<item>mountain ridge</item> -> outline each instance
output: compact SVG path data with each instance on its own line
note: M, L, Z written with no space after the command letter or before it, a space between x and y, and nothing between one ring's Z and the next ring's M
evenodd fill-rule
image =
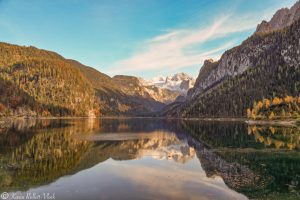
M196 80L195 87L191 89L188 93L188 100L196 96L200 93L211 87L219 82L221 82L223 78L227 77L233 77L239 74L241 74L251 66L256 65L257 60L256 58L262 55L266 48L268 48L268 44L260 45L254 44L248 42L250 37L257 37L254 35L267 35L273 31L279 31L289 26L294 22L300 18L300 1L297 1L290 9L286 8L281 9L276 12L270 21L270 27L274 27L269 30L264 30L258 25L256 32L246 40L242 42L242 44L235 47L224 52L224 53L219 60L215 61L211 59L206 60L201 68L198 76ZM289 24L283 23L278 23L278 21L282 22L283 20L289 16ZM284 12L290 13L294 14L279 14L285 10ZM256 47L257 49L253 48Z
M258 25L255 33L239 45L224 52L220 59L216 61L209 59L204 62L196 80L184 73L178 73L172 76L160 77L148 80L132 76L118 75L111 77L91 67L85 65L75 60L67 59L57 53L30 46L28 47L0 42L0 80L1 84L0 91L0 116L85 116L94 117L99 115L106 116L128 116L145 115L162 110L161 115L187 117L228 117L245 116L245 109L251 107L256 100L277 96L290 95L294 96L298 94L300 86L299 80L300 46L300 1L297 1L290 9L286 8L278 10L269 22L264 21Z
M0 90L1 115L31 115L35 116L40 115L49 116L47 115L58 116L66 115L83 116L94 116L94 111L97 109L94 103L94 93L90 84L80 72L80 71L74 68L61 56L54 52L39 49L31 46L29 47L14 45L6 43L0 43L0 77L4 83Z
M164 106L165 104L149 97L127 94L114 79L103 73L91 67L82 64L75 60L67 59L57 53L30 46L22 46L5 43L0 43L0 82L3 84L0 88L0 116L22 116L30 117L53 116L87 116L92 117L100 115L110 116L129 115L138 115L148 113Z
M276 96L283 97L286 95L296 96L299 92L300 78L299 66L300 60L299 54L300 45L299 41L300 33L300 20L298 19L289 26L277 30L264 33L255 33L240 45L226 51L218 61L206 60L201 68L194 87L188 91L187 101L173 104L170 109L166 109L162 112L164 116L195 117L244 117L246 114L246 109L253 106L252 104L264 98L272 98Z
M193 87L195 82L194 78L186 73L182 72L181 73L177 73L171 76L168 76L164 77L164 76L155 77L149 80L145 80L141 78L141 81L143 85L148 86L153 86L158 87L163 89L167 89L172 91L176 91L180 93L180 95L186 96L188 90Z
M293 22L300 18L300 1L298 0L290 9L288 8L283 8L278 10L273 16L269 22L268 22L264 20L258 25L255 33L258 34L268 33L269 32L279 30L291 25Z

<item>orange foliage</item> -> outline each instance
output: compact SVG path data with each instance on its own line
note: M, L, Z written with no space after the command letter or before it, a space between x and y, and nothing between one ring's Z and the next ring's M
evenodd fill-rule
M270 119L270 120L274 118L275 116L274 112L271 112L268 118Z
M265 107L268 108L269 108L270 104L271 104L270 101L271 100L265 99L264 103L265 101Z
M272 134L275 134L275 128L273 127L271 127L269 128Z
M252 111L251 118L255 120L256 119L256 115L254 111L253 113Z
M247 111L247 117L250 118L252 114L251 109L248 108Z
M52 114L48 111L48 110L44 110L42 113L42 116L46 116L44 117L49 116Z
M260 100L257 104L257 108L258 110L262 108L263 106L263 104Z
M2 112L6 110L6 108L1 102L0 104L0 112Z
M288 103L294 102L292 101L294 100L292 96L286 96L284 99L285 102Z
M273 105L278 105L282 103L282 99L277 97L275 97L272 102Z

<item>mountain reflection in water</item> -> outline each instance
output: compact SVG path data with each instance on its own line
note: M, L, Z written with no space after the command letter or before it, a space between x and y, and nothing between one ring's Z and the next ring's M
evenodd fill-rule
M28 120L14 121L1 128L0 139L0 192L45 192L56 193L56 199L159 199L163 198L180 199L241 199L270 197L274 195L285 197L299 197L299 182L300 162L298 149L299 139L299 128L287 130L283 128L269 127L249 127L242 122L215 122L148 119L79 119L77 120Z

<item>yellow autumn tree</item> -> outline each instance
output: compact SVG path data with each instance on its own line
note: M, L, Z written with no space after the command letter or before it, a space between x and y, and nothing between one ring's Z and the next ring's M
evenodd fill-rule
M276 149L279 149L284 146L284 143L283 142L279 140L275 140L274 142Z
M270 130L273 135L275 132L276 131L274 127L269 127Z
M273 105L278 105L282 103L282 99L278 97L275 97L272 102Z
M247 111L247 117L250 118L251 118L252 113L250 108L248 108Z
M263 107L263 103L260 101L258 101L257 106L257 110L259 110Z
M269 99L265 99L264 104L265 102L265 107L268 108L269 108L271 103Z
M270 120L274 119L275 115L273 111L272 111L268 117Z
M293 117L291 118L299 118L300 116L300 99L299 95L294 97L288 95L283 98L279 97L274 97L273 99L269 99L265 98L259 101L253 103L253 107L251 109L251 107L247 109L247 116L248 118L257 119L269 119L271 120L275 118L276 119L280 119L278 118L285 119Z
M256 114L253 110L251 113L251 118L255 120L256 118Z
M284 99L285 102L288 103L292 103L294 99L293 98L292 96L286 96Z
M287 146L289 150L295 149L296 145L296 144L290 142L286 144L288 145Z

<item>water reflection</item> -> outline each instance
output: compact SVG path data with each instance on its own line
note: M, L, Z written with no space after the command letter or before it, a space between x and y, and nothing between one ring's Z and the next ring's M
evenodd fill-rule
M18 189L27 189L33 186L36 186L50 182L66 174L79 162L86 150L87 150L93 145L85 141L76 140L72 137L80 126L69 126L65 123L57 120L51 121L43 121L36 121L25 126L13 123L11 125L4 133L6 134L2 139L1 143L7 145L1 153L1 169L0 173L1 179L1 190L4 191ZM19 123L26 124L23 120Z
M219 174L230 187L246 195L251 198L269 199L273 198L284 199L300 199L300 152L298 151L299 139L299 127L268 127L263 126L257 127L235 122L207 122L203 123L199 122L185 121L182 126L192 135L205 146L209 147L209 151L222 158L223 160L232 164L237 164L243 167L246 167L251 170L250 176L246 175L249 179L249 184L239 181L238 179L226 178L230 173L226 172L226 167L219 166L219 169L213 168L212 174ZM243 177L243 172L238 170L237 174ZM215 165L217 161L211 161L210 165ZM210 170L205 169L208 174ZM221 173L223 169L226 173ZM204 162L200 159L202 164Z
M242 199L246 196L253 198L264 197L269 198L273 195L285 197L297 197L299 190L300 159L299 154L299 128L260 127L248 126L241 122L209 122L151 119L102 119L104 120L92 119L88 120L37 120L13 122L1 129L0 147L0 191L44 191L57 193L57 199L73 199L92 198L96 197L114 199L150 199L165 198L180 199L184 198L197 199Z
M274 147L277 149L287 149L291 150L295 149L299 150L300 146L300 127L282 127L262 126L249 126L248 129L248 133L254 135L256 141L262 143L267 147Z

